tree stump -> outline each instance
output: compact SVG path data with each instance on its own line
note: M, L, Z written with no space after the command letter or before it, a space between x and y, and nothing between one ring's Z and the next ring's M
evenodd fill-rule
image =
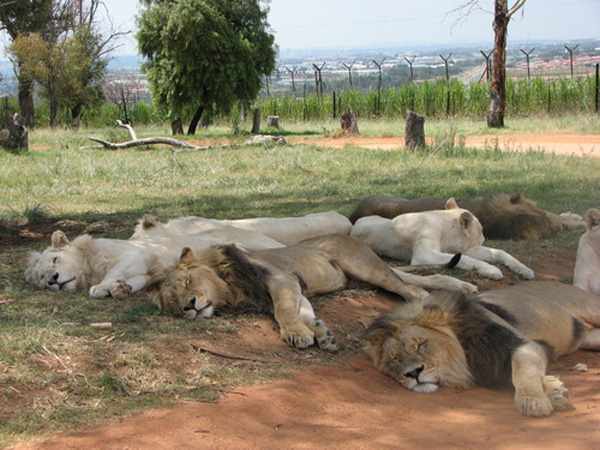
M29 150L28 143L28 130L25 124L25 119L18 112L13 115L8 111L5 111L5 117L6 129L0 130L0 146L9 150Z
M261 117L261 113L259 109L255 109L253 113L253 125L251 130L251 134L258 134L260 130Z
M269 115L267 117L267 127L279 128L279 116L275 116Z
M346 134L360 134L357 123L355 113L349 108L341 117L341 125L342 131Z
M180 118L178 118L171 123L172 131L173 135L183 135L184 133L182 122Z
M425 117L417 114L412 111L408 111L406 119L405 140L406 147L413 150L417 148L425 147L425 138L424 127Z

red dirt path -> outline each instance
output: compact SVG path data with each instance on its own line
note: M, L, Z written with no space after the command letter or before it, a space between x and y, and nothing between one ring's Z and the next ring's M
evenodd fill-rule
M466 391L443 389L434 394L417 394L401 388L397 383L377 372L363 355L358 353L340 355L331 366L309 366L297 376L267 384L237 389L223 396L218 403L186 403L168 409L151 411L111 424L53 437L42 443L21 445L17 449L241 449L286 448L376 449L387 448L415 449L438 448L474 449L600 449L600 353L580 351L556 361L548 372L559 375L570 390L572 408L543 419L530 419L520 416L513 408L512 393L478 388ZM600 152L600 136L546 135L499 136L511 150L544 147L551 151L597 156ZM360 301L333 299L317 311L330 323L358 329L380 312L393 306L389 299L374 296ZM283 345L265 317L260 331L243 331L240 340L267 359ZM532 265L539 278L568 280L572 272L574 255L556 255ZM322 145L342 146L350 143L366 147L387 148L400 146L402 139L393 138L309 139ZM467 145L494 146L495 137L467 138ZM224 350L234 353L241 351L239 345L223 343ZM576 363L586 363L588 372L575 370ZM493 282L481 282L480 288L493 288ZM373 306L365 315L365 306L369 301Z
M581 135L552 133L550 134L523 134L468 136L464 140L464 145L471 147L492 149L497 147L503 150L520 151L537 150L568 155L600 157L600 135ZM360 147L378 149L393 149L404 146L404 137L377 138L356 136L358 137L312 138L288 139L292 143L311 143L324 146L341 147L348 145L355 145Z

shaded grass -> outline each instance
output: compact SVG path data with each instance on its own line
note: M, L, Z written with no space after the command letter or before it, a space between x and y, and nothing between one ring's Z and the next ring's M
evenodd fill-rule
M196 324L175 319L157 312L145 292L123 302L90 299L83 293L60 293L38 290L22 281L28 250L44 248L52 229L84 230L94 225L107 237L128 238L138 217L150 212L162 219L183 215L229 218L300 215L333 209L347 215L366 195L383 194L409 197L430 196L468 196L494 190L519 190L553 212L571 211L581 213L600 204L599 159L549 155L539 152L519 153L472 149L453 145L453 138L435 148L412 153L401 150L368 150L350 147L334 149L307 145L285 146L244 146L173 154L167 149L110 151L80 148L88 135L111 138L112 129L81 132L39 130L32 133L34 151L18 155L0 151L0 238L8 242L0 256L0 446L45 433L87 425L188 399L212 400L230 386L260 382L289 374L303 363L299 355L313 354L312 362L329 357L316 350L285 353L286 365L264 365L254 362L228 363L194 351L188 342L209 333L230 336L252 317L221 318ZM571 232L540 242L492 242L528 263L545 258L551 252L573 259L579 233ZM431 133L446 135L477 133L480 125L457 121L449 123L431 123ZM403 127L385 122L364 122L363 134L402 133ZM289 124L289 132L298 135L329 132L313 124ZM229 139L226 126L203 132L197 139ZM139 136L168 134L156 127L137 131ZM97 330L88 325L94 322L113 322L112 330ZM45 240L26 237L38 232ZM337 122L324 127L337 128Z

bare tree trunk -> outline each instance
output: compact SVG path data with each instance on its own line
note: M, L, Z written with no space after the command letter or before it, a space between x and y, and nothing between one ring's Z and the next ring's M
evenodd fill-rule
M34 90L34 83L32 80L28 80L21 76L18 77L18 90L19 110L27 128L33 128L35 121L35 115L34 98L33 94Z
M260 109L255 109L253 115L253 125L251 130L251 134L258 134L260 130L261 118L261 113Z
M356 116L352 109L348 109L341 117L341 125L342 131L346 134L360 134L357 123Z
M199 105L190 123L187 134L190 135L195 135L196 130L201 118L204 111L204 105Z
M72 127L76 129L80 127L81 122L81 118L83 109L83 104L79 103L74 106L71 109L72 123Z
M184 134L183 125L181 119L182 118L177 118L171 123L172 131L173 135L180 135Z
M495 0L495 13L493 25L495 38L493 60L493 68L490 101L490 106L488 112L487 123L489 127L496 128L504 127L504 121L506 98L506 69L505 65L506 61L506 50L508 26L510 18L508 11L508 0Z

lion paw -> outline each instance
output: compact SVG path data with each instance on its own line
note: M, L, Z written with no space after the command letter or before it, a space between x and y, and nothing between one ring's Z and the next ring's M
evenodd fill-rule
M568 397L568 390L560 380L557 376L544 376L542 381L543 381L544 390L551 402L554 410L563 410L567 408L569 404Z
M522 267L518 272L519 275L526 279L533 279L535 278L535 274L534 271L527 267Z
M520 413L528 417L545 417L551 415L554 409L550 400L544 393L543 395L539 396L526 395L522 396L517 395L515 398L515 404Z
M306 348L314 344L314 333L304 326L304 330L300 329L289 330L283 330L282 328L281 334L283 338L290 346L301 349Z
M132 287L127 283L121 280L116 280L114 287L110 291L110 296L117 300L121 300L129 296L132 291Z
M466 294L474 294L478 292L479 288L475 285L471 283L458 280L459 281L458 286L459 290Z
M313 330L317 339L317 343L320 348L327 351L334 352L338 350L338 344L337 339L331 330L327 326L324 321L320 319L316 319L314 322L314 328Z
M485 267L478 270L479 274L484 277L496 280L499 280L503 278L503 275L501 270L494 266L488 266L490 267Z
M91 287L90 286L89 292L89 296L93 298L101 298L106 297L110 295L109 291L102 286L102 285L98 284Z

